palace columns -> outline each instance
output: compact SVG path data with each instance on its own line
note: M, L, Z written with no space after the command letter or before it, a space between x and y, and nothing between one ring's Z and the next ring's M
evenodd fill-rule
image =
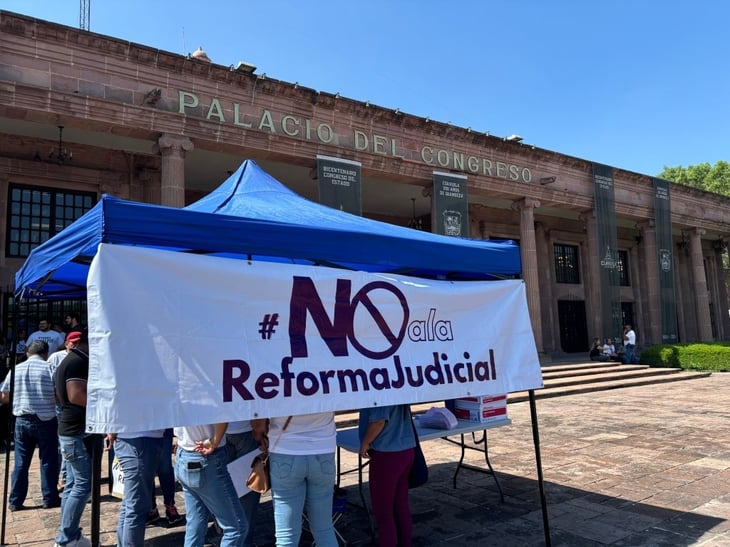
M723 257L726 247L724 240L720 239L715 246L715 266L718 278L717 283L718 291L718 296L717 300L718 304L717 308L719 312L720 318L718 322L722 329L718 329L719 334L718 338L722 340L727 340L730 336L730 315L722 312L726 309L726 304L728 301L728 295L726 281L724 271Z
M538 271L538 266L534 217L534 209L540 206L540 202L529 197L512 203L512 208L520 211L520 247L522 266L522 276L525 283L528 307L538 353L544 353Z
M643 237L642 241L644 254L644 272L646 296L644 300L647 305L646 314L648 318L648 324L637 327L645 333L641 345L649 345L661 343L662 322L660 305L659 274L656 244L656 224L652 218L643 222L637 223L636 227L640 230Z
M543 328L543 349L546 351L555 351L559 349L559 345L554 336L556 329L551 328L553 313L553 281L554 277L552 265L552 256L550 252L549 233L542 222L535 222L536 245L538 266L538 282L540 289L540 299L541 321Z
M690 237L691 280L695 293L696 312L699 341L703 342L712 341L712 334L708 292L705 271L701 240L701 236L705 234L705 230L700 228L695 228L689 231Z
M685 287L689 286L687 282L687 259L686 250L683 242L677 242L675 246L677 250L674 257L675 269L675 288L679 342L687 342L689 339L688 328L688 324L686 316L687 296Z
M192 141L186 137L177 135L163 134L158 140L161 157L161 180L160 203L167 206L181 208L185 206L185 159L186 153L194 148Z
M596 333L589 336L596 336L603 337L604 327L602 323L602 305L600 281L598 239L598 229L595 211L591 210L580 214L578 219L585 223L586 231L586 254L584 262L584 269L588 274L584 280L586 307L586 315L589 333Z

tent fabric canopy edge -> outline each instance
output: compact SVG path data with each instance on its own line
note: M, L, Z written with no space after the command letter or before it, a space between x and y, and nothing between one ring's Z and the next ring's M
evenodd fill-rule
M410 229L352 215L310 202L287 189L260 169L254 162L247 160L232 177L238 176L232 189L226 187L228 180L219 189L187 208L182 209L125 200L105 194L93 208L61 232L33 250L15 277L15 296L22 298L81 298L85 296L88 266L100 243L142 246L180 252L192 252L243 259L270 260L288 260L308 264L322 264L351 269L385 273L404 273L409 276L462 280L480 280L519 276L521 272L519 247L512 241L492 241L455 238ZM255 202L251 210L230 209L221 205L246 203ZM282 209L298 219L298 223L281 221ZM241 184L242 173L265 187ZM266 208L262 196L270 201L270 213Z

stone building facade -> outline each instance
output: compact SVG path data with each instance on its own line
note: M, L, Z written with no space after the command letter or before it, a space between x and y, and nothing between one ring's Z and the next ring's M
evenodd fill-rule
M433 171L456 173L467 176L470 237L515 239L520 244L528 302L539 352L544 353L587 351L592 336L608 336L602 323L599 273L602 251L598 246L599 217L595 212L594 165L588 161L472 130L267 77L249 65L219 66L200 53L184 56L0 10L0 231L0 281L5 287L3 328L8 326L14 275L30 248L62 228L106 192L122 198L181 207L212 190L244 159L251 158L292 189L316 201L316 157L322 155L359 162L363 172L363 216L405 225L415 220L431 225ZM672 267L674 276L679 341L730 339L725 243L730 235L730 199L671 184ZM662 342L653 178L613 167L616 233L621 272L620 296L622 320L634 324L641 346Z

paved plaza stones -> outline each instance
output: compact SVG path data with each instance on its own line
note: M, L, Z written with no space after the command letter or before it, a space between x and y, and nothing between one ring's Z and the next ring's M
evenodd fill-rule
M650 385L537 400L540 441L552 545L573 546L730 546L730 374L717 374L684 382ZM411 491L416 546L448 545L459 546L520 546L545 544L528 403L511 403L508 409L513 425L489 431L490 456L506 498L503 504L491 476L464 470L459 474L456 489L451 485L459 448L440 439L423 444L432 475L427 485ZM51 546L59 521L60 509L42 509L37 461L32 469L27 511L7 513L5 543L14 546ZM337 527L352 546L371 545L366 514L352 504ZM109 496L102 497L101 546L114 546L118 500ZM157 547L182 546L184 527L151 526L147 530L147 545ZM274 545L271 497L263 496L256 537L259 547ZM351 503L359 502L355 474L342 478ZM356 462L355 454L345 454L343 467L352 467ZM478 465L480 454L468 450L467 461ZM90 531L89 510L82 521L86 534ZM185 510L181 491L177 493L178 508ZM310 544L305 534L302 544Z

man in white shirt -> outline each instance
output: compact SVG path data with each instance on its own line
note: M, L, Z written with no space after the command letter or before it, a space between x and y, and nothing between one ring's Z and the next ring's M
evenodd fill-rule
M631 324L627 324L624 328L624 333L623 337L625 349L624 356L624 362L627 364L633 364L636 360L635 351L636 339L636 335L632 328Z
M49 328L51 325L47 318L39 320L39 330L32 333L26 341L26 347L36 340L41 340L46 342L48 346L48 353L49 355L57 351L63 346L65 338L63 334Z
M41 490L44 508L52 508L60 506L60 501L56 487L58 478L57 429L57 421L54 406L54 386L47 359L48 344L41 340L36 340L27 345L27 360L17 365L14 374L9 374L0 387L0 402L7 405L10 401L10 383L14 382L12 409L15 419L15 464L12 476L12 486L9 498L10 511L17 511L25 509L24 503L27 497L29 482L29 472L34 451L37 446L41 463Z

